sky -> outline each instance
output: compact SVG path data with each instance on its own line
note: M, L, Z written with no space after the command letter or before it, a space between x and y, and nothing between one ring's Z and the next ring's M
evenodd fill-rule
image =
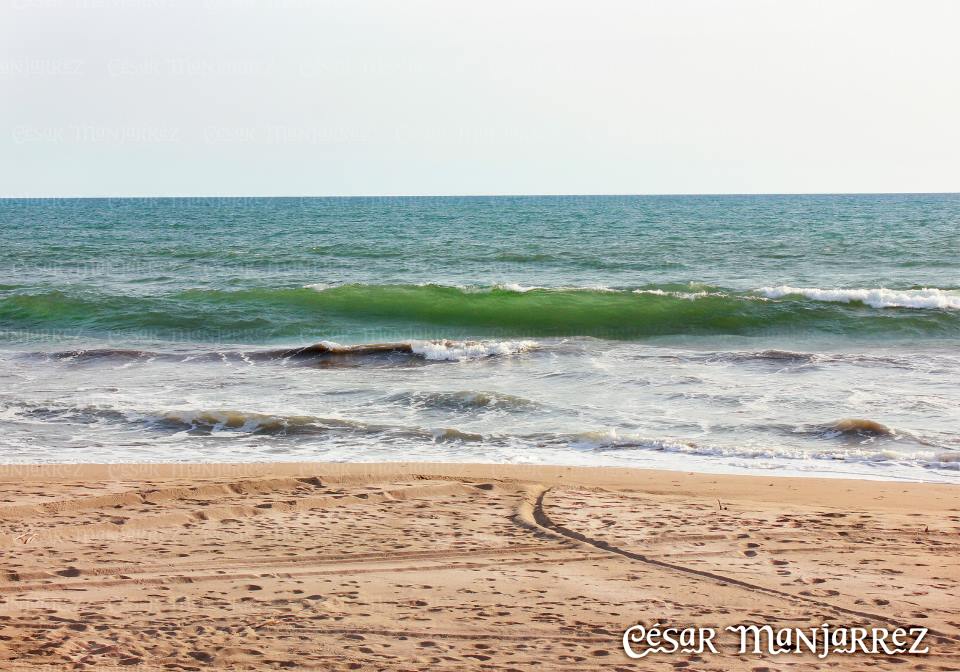
M482 0L0 0L0 197L111 196L793 193L960 191L960 3L953 0Z

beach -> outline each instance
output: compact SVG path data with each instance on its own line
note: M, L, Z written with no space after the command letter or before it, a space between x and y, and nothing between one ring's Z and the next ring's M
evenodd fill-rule
M960 491L951 485L832 479L721 475L619 468L425 463L350 464L304 463L239 464L115 464L7 465L0 472L0 665L3 669L176 670L209 669L434 669L693 669L697 670L956 669L960 664L960 569L956 562L960 535ZM817 628L827 623L834 627L925 627L927 654L878 655L738 653L739 638L725 627L750 623L778 628ZM716 653L651 653L640 660L628 659L622 644L624 630L637 624L717 628Z
M955 281L957 194L890 195L11 199L0 202L0 642L1 670L526 670L678 670L960 669L960 566L960 395L960 289Z

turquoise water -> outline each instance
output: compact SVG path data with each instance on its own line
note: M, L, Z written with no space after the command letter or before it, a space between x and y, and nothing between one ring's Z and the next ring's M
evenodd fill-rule
M0 310L2 461L346 459L453 459L475 461L547 461L720 470L778 469L784 473L853 473L870 477L953 478L960 433L957 347L960 343L960 195L830 196L362 198L352 199L69 199L0 201ZM321 341L341 344L400 343L392 352L345 351L333 345L303 357L268 355ZM887 431L836 429L850 417L882 423Z

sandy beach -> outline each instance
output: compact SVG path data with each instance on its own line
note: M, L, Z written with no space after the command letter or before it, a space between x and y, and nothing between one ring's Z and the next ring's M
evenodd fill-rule
M178 670L217 669L486 669L671 669L720 670L909 669L947 670L960 668L960 537L960 491L950 485L729 476L606 468L433 464L300 464L5 466L0 473L0 665L3 669ZM736 636L722 627L746 623L812 628L827 622L836 626L926 626L929 654L895 656L738 654ZM633 661L622 650L623 630L634 624L719 627L718 654L655 654Z

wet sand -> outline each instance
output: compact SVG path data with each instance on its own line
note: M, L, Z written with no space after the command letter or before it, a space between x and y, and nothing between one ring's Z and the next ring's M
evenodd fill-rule
M955 486L843 480L726 476L605 468L436 464L303 464L0 466L0 669L99 670L307 669L312 670L526 670L677 670L960 669L960 490ZM738 623L768 623L776 627L813 627L822 624L929 628L929 654L899 656L738 654L738 640L721 628ZM622 631L638 622L719 627L718 654L652 654L637 662L623 654Z

